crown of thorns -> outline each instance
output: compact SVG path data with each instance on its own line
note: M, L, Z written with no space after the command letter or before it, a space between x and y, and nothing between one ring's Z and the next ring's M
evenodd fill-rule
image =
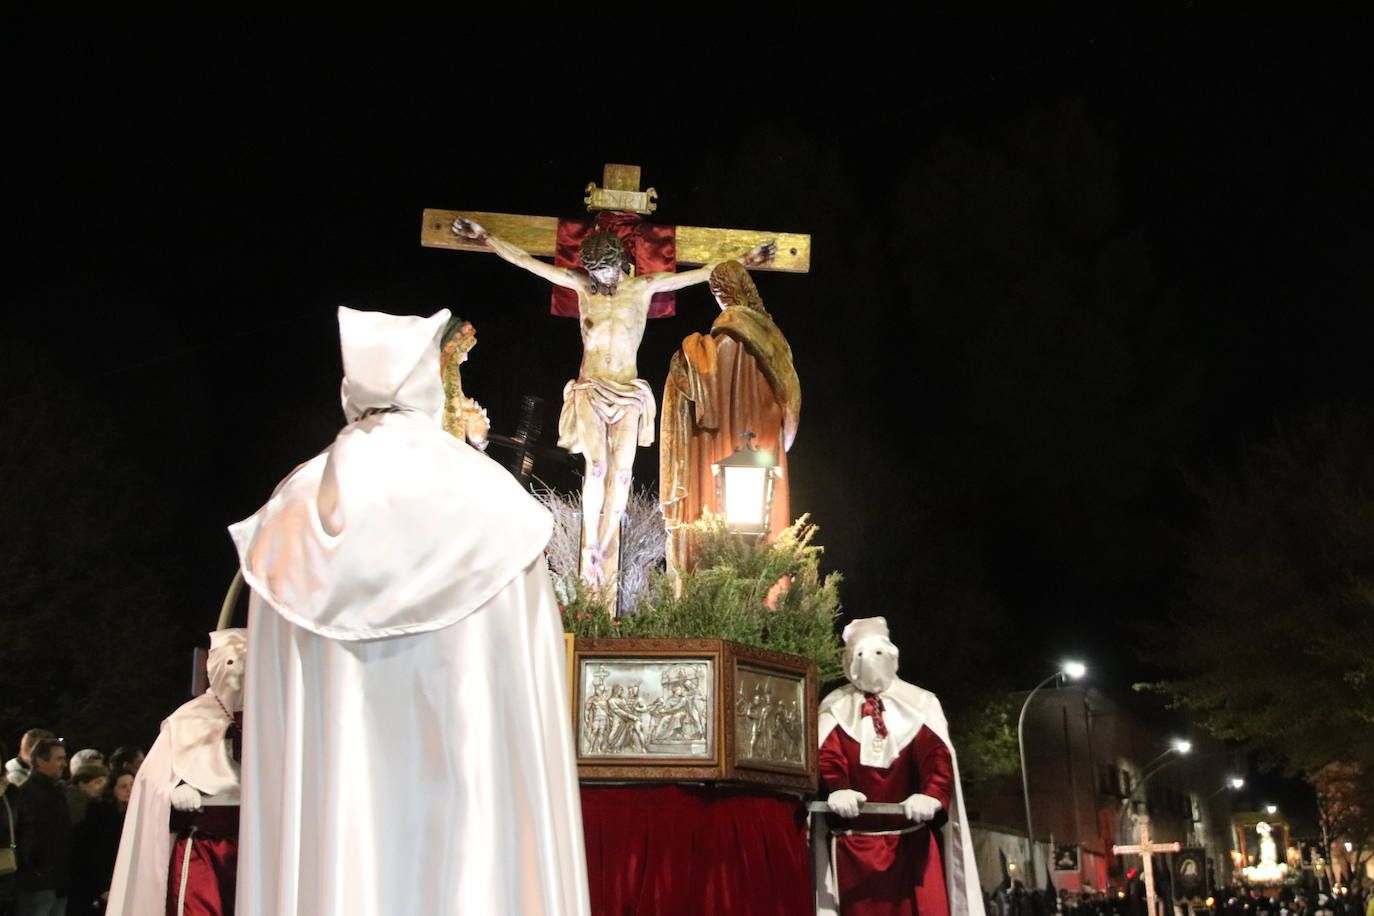
M630 263L623 242L613 233L603 230L597 230L587 236L581 244L579 251L579 256L582 266L589 271L599 268L614 267L628 274L630 268Z

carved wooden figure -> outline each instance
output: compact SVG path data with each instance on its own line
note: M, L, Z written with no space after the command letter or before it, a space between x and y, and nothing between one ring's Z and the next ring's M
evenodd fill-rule
M639 192L637 167L607 166L608 190L588 186L588 209L602 211L594 221L570 227L547 218L426 210L421 244L489 251L547 280L573 299L575 311L555 303L555 313L577 315L585 352L577 376L565 386L559 445L584 456L586 467L582 494L583 528L580 575L613 603L620 525L631 488L635 448L653 443L655 406L650 386L638 376L636 357L648 317L652 317L665 294L708 279L717 263L728 259L759 268L785 259L782 269L805 270L809 262L809 239L805 236L676 227L673 237L646 230L673 227L648 227L639 215L653 211L655 191ZM579 238L574 263L549 265L533 255L561 253L568 261L569 238ZM708 267L676 273L676 263L690 258L708 262ZM478 218L503 232L510 231L520 244L492 232ZM440 218L449 220L439 232L435 223Z
M746 433L754 433L757 448L771 452L776 463L773 497L767 534L773 535L791 523L786 454L797 432L802 398L789 344L767 311L747 269L735 262L724 262L713 271L709 286L722 310L708 334L690 334L672 359L663 399L660 451L660 494L667 531L666 558L674 571L691 569L691 542L686 527L707 512L720 514L711 465L731 455Z

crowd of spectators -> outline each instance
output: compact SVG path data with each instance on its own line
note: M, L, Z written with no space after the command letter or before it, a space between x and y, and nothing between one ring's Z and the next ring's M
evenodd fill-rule
M1351 885L1327 890L1311 890L1284 888L1277 894L1266 894L1234 888L1214 894L1211 910L1218 916L1363 916L1374 913L1374 885L1356 880Z
M1165 911L1196 916L1374 916L1374 883L1355 881L1351 885L1327 890L1286 887L1270 893L1239 887L1215 890L1208 899L1182 903ZM988 916L1147 916L1142 882L1137 879L1129 882L1126 889L1112 892L1088 889L1080 893L1059 892L1058 898L1048 890L1028 889L1018 882L1000 887L987 898Z
M142 750L122 747L106 757L100 750L87 748L69 755L63 739L48 730L34 728L21 737L17 756L7 760L0 775L0 849L12 849L15 869L0 875L0 916L83 916L104 911L125 814L136 772L144 759ZM0 760L9 757L0 741Z

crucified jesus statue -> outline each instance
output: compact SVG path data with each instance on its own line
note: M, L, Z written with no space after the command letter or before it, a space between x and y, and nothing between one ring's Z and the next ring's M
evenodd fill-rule
M584 456L585 470L582 492L582 544L579 570L584 581L612 596L618 562L619 530L631 490L633 458L637 447L653 444L656 405L649 383L637 377L636 354L644 333L650 302L655 294L706 282L719 261L694 270L630 276L630 263L621 240L609 231L594 231L580 246L580 261L586 272L547 264L518 247L486 232L476 222L460 217L451 224L454 234L485 245L506 261L576 293L584 352L577 378L566 383L559 425L559 446ZM768 263L777 253L775 240L758 245L738 261L750 268Z

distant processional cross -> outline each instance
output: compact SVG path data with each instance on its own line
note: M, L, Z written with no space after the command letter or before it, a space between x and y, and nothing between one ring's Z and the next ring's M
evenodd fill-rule
M636 447L652 444L655 404L647 382L637 376L636 356L646 319L673 315L675 290L708 280L712 266L733 259L755 269L795 272L809 271L811 236L804 234L652 224L645 218L657 208L657 191L640 189L640 167L607 163L601 187L588 183L584 203L593 216L576 219L488 212L425 209L420 236L422 246L492 253L554 284L552 313L579 319L584 351L578 376L565 387L559 444L584 457L582 545L579 574L614 607L615 576L618 569L620 525L632 486L631 467ZM679 265L707 265L699 270L676 272ZM554 258L553 266L537 258ZM584 265L584 255L596 259Z
M1155 853L1180 852L1181 846L1180 842L1164 843L1152 843L1149 828L1149 817L1143 817L1140 822L1139 839L1136 844L1122 845L1113 845L1112 850L1114 855L1134 854L1142 857L1148 916L1160 916L1157 908L1152 859Z

